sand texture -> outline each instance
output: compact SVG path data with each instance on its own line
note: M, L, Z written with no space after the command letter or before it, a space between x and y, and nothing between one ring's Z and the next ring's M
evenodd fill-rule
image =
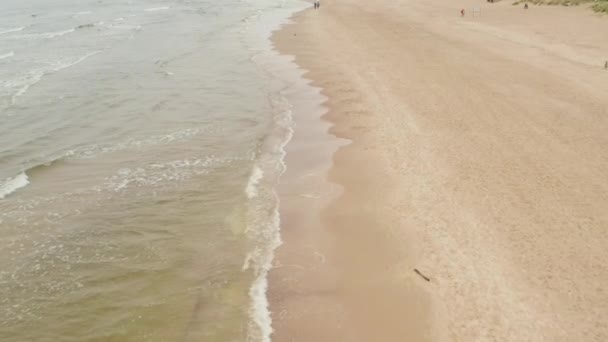
M285 203L284 244L277 253L278 264L300 266L279 268L271 273L270 296L276 341L608 341L608 71L603 68L608 56L608 17L596 16L586 8L530 7L529 11L506 2L480 5L481 16L472 16L476 2L435 0L378 1L328 0L317 10L306 10L274 37L280 52L297 56L295 60L327 98L325 119L333 124L331 134L353 141L335 152L327 180L344 191L320 210L319 219L300 224L301 209L312 206ZM458 15L461 7L467 9L464 19ZM425 281L414 269L431 279Z

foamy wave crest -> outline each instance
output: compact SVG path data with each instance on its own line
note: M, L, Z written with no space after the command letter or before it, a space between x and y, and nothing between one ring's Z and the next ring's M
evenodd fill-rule
M89 15L93 13L90 11L80 11L82 12L78 12L73 15L73 17L77 17L85 15Z
M26 174L23 172L18 175L12 178L8 178L0 183L0 199L4 199L8 195L29 184L29 180Z
M255 264L254 269L255 279L250 289L249 294L251 302L250 311L250 320L247 339L248 342L270 342L273 330L267 295L268 279L268 273L272 266L272 262L274 258L274 250L282 244L279 233L280 227L280 218L278 208L276 208L270 222L266 228L267 232L261 232L261 237L265 240L263 246L257 247L247 258L244 268L248 269L251 263Z
M25 29L25 27L19 27L15 28L8 29L2 30L0 30L0 35L6 34L10 33L19 32Z
M244 158L236 156L217 157L213 156L202 158L194 158L157 163L132 169L126 168L120 170L113 176L106 178L104 187L99 190L107 190L117 192L121 192L130 188L147 187L155 186L167 183L180 182L188 180L194 177L208 174L211 169L222 166Z
M124 30L140 31L143 30L143 26L139 25L127 25L113 24L109 24L108 27L113 29Z
M35 38L39 37L46 38L53 38L62 36L71 33L75 32L76 28L71 28L69 29L63 30L61 31L47 32L35 34L27 35L26 37L30 38L31 37Z
M151 12L166 10L170 9L170 7L166 6L162 6L164 7L157 7L145 9L144 11Z
M213 164L213 158L195 159L178 160L169 162L153 164L143 168L129 169L128 168L119 170L117 174L106 179L106 187L110 190L118 192L130 187L152 186L165 181L170 181L177 182L186 180L195 175L202 175L208 172L207 168Z
M258 193L257 188L261 179L263 178L264 174L262 170L257 166L258 165L254 166L246 187L245 192L248 198L251 199L255 197L257 197Z
M86 59L100 52L101 51L95 51L80 57L65 60L49 64L48 66L42 68L31 70L15 79L4 82L4 88L12 88L17 89L11 98L11 105L14 105L19 97L26 93L30 88L32 86L41 81L44 76L70 67L80 63Z
M12 51L4 54L0 54L0 60L14 56L14 52Z
M110 145L90 145L80 149L68 152L65 156L74 159L89 159L101 154L116 152L133 149L139 149L153 146L170 144L176 142L187 141L201 132L201 128L190 128L181 130L166 134L146 137L138 139L132 138L122 142Z
M290 106L285 98L281 98L272 106L282 109L275 116L275 127L264 143L264 148L257 161L261 172L257 175L255 169L250 178L251 189L254 196L250 197L248 213L248 223L246 232L251 249L246 258L243 266L243 270L252 269L255 279L249 291L250 301L249 315L250 319L247 338L247 342L271 342L272 320L267 297L268 274L272 266L275 249L281 245L280 231L279 198L275 188L270 186L265 187L259 182L263 179L267 179L269 184L277 185L286 168L284 160L286 154L285 147L292 137L293 133L293 124Z

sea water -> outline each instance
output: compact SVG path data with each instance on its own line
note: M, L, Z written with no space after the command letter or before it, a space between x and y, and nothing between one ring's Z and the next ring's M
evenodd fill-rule
M280 244L278 204L275 188L283 169L284 147L293 131L289 104L280 93L285 84L265 69L272 56L269 33L304 4L294 0L164 0L5 0L0 3L0 341L270 341L271 323L266 297L266 276L274 249Z

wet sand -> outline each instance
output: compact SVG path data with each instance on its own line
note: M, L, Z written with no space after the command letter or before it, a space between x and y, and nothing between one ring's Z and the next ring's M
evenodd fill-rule
M604 286L608 283L608 139L608 70L602 69L608 53L608 20L584 8L532 7L527 11L506 2L481 5L481 16L471 17L473 0L454 5L445 1L364 2L337 0L323 3L321 9L304 11L274 37L279 51L290 54L327 99L323 106L294 92L294 116L299 123L286 160L288 167L281 188L283 246L278 249L269 289L275 341L477 341L570 340L601 341L608 339L608 295ZM333 152L338 143L331 135L351 141ZM320 113L332 125L326 135L327 124L318 119ZM465 18L457 16L461 7L468 9ZM415 269L431 279L427 282Z

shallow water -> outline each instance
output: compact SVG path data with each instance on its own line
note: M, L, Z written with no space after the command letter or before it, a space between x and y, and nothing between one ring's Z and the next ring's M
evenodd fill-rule
M286 85L264 69L271 55L268 34L303 4L295 1L143 1L9 0L0 3L0 341L245 341L267 341L270 329L265 299L265 277L273 250L278 244L278 202L274 188L283 169L283 148L292 133L289 105L279 91Z

